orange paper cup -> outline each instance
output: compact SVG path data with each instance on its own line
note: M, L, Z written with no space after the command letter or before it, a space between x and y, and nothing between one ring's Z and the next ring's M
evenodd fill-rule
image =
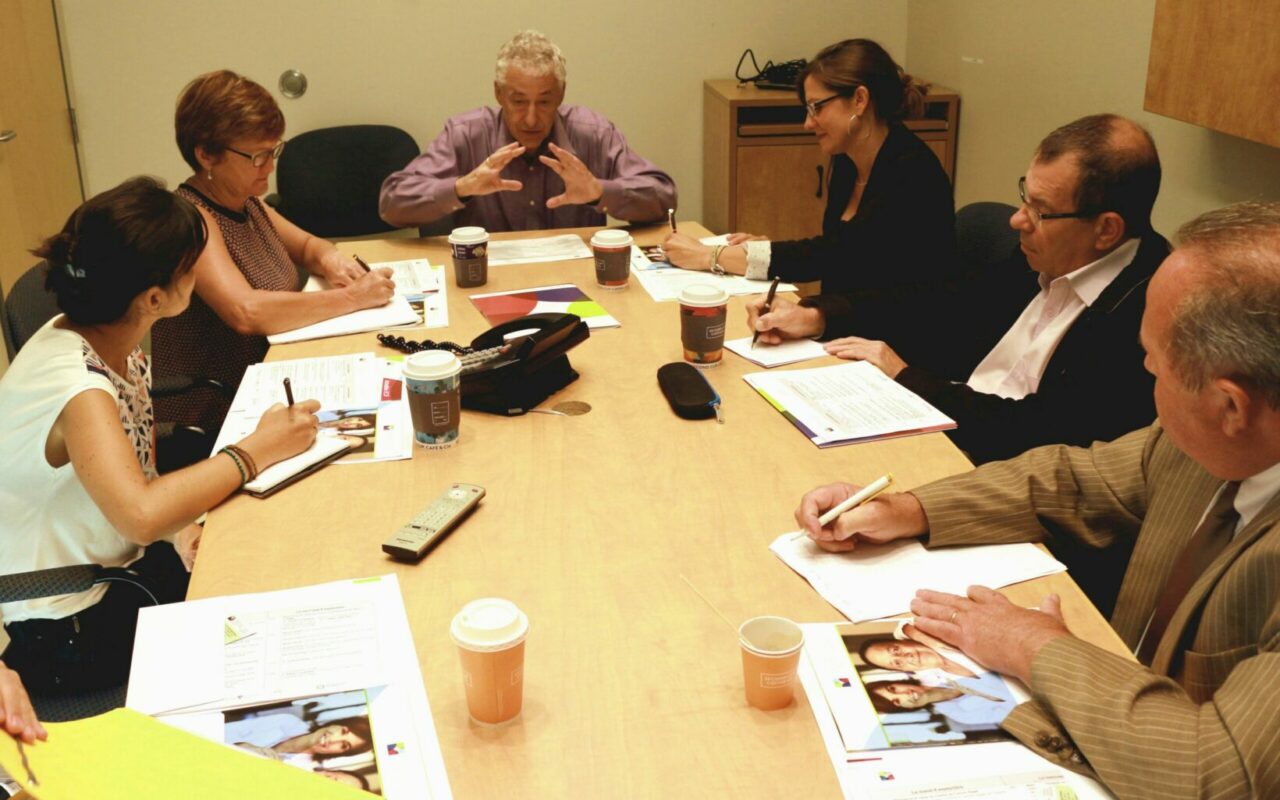
M459 650L469 714L477 722L490 725L506 722L518 716L522 708L524 644L529 625L527 617L512 602L496 598L485 598L468 603L455 617L451 625L451 635Z
M745 621L739 629L746 697L751 706L764 710L774 710L784 708L792 702L797 668L803 641L803 633L794 622L780 617L764 616Z

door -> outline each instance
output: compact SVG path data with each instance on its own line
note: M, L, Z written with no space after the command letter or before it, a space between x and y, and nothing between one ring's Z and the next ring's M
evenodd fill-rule
M0 53L4 53L4 75L0 82L0 180L0 284L6 293L18 277L37 261L29 252L41 239L58 231L83 199L65 86L52 0L3 0L0 4Z
M823 213L826 205L826 188L829 157L825 155L815 142L801 144L745 145L737 149L736 217L733 230L766 236L775 241L790 240L821 234Z

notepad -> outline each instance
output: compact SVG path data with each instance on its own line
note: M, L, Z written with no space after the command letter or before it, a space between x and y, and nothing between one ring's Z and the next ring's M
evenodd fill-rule
M244 491L256 497L264 498L303 478L334 460L350 449L351 445L347 439L329 436L318 436L308 450L293 457L279 462L261 471L255 479L243 485Z
M758 343L753 349L751 343L753 337L743 337L738 339L728 340L724 343L728 350L758 365L768 368L829 356L822 343L810 339L790 340L774 345Z
M956 423L917 395L894 381L869 362L860 361L825 367L743 375L745 380L817 446L824 448L880 439L953 429Z
M363 309L299 328L269 335L268 342L273 345L341 336L388 328L418 325L421 321L405 296L394 294L388 303L379 307Z
M490 240L488 248L488 263L489 267L531 263L536 263L591 258L593 253L580 236L573 234L564 234L556 236L522 239Z

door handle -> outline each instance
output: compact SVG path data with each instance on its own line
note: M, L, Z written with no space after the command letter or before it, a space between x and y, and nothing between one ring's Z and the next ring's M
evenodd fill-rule
M820 199L823 195L823 177L824 169L822 165L816 165L817 177L817 189L815 193L815 197Z
M7 130L0 132L0 143L4 143L12 140L16 138L17 132L13 130Z

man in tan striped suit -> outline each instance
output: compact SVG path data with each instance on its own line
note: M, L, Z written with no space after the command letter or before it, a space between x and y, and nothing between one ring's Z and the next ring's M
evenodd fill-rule
M858 488L838 483L807 493L796 513L798 521L826 549L849 550L858 542L924 536L929 546L1045 540L1052 530L1097 550L1100 560L1133 550L1110 623L1140 659L1135 662L1103 651L1069 634L1053 596L1036 611L1015 607L994 591L972 586L966 598L921 590L912 606L921 630L955 645L982 663L1027 682L1034 697L1005 719L1004 727L1043 756L1073 769L1091 768L1120 797L1280 797L1280 203L1245 203L1205 214L1180 230L1179 246L1151 280L1141 334L1148 369L1156 376L1156 425L1085 449L1052 445L905 493L886 495L820 528L816 517Z

